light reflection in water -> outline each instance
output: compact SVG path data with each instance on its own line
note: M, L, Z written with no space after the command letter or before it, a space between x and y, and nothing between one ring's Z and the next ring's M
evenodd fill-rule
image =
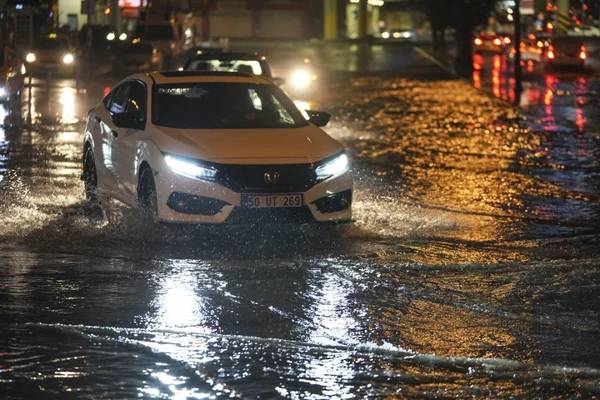
M321 277L322 287L318 297L314 314L316 330L311 335L310 342L326 345L337 345L342 344L351 345L361 343L348 335L353 331L361 330L356 321L348 312L350 305L348 299L349 289L340 280L336 274L328 274ZM328 357L324 359L311 359L307 364L306 368L309 376L319 377L321 385L328 389L323 393L327 396L335 396L339 398L350 395L348 387L340 384L337 378L341 376L349 380L356 374L351 367L350 354L343 353L336 357Z
M7 111L4 105L0 105L0 183L5 179L3 174L5 171L5 167L3 166L4 162L4 157L1 151L5 145L6 137L4 128L3 124L7 116Z
M501 65L502 67L501 58L500 54L493 57L492 80L492 91L495 97L501 97L501 78L502 72Z
M61 122L65 124L71 124L77 122L76 105L75 99L76 95L75 89L70 87L66 87L61 89L59 100L62 108L61 117Z
M203 325L204 320L203 309L203 300L197 295L196 290L198 286L197 276L191 271L194 266L183 260L177 260L173 262L176 269L173 274L166 277L160 284L159 294L156 300L158 308L155 327L160 328L166 328Z
M579 133L584 133L586 125L585 108L585 96L587 83L587 79L584 77L579 77L577 80L576 95L575 124Z
M555 99L555 90L558 83L558 79L553 75L547 75L545 79L545 84L544 107L546 120L546 124L550 127L554 126L555 120L553 112L553 107Z
M196 388L188 389L182 386L187 382L183 379L177 378L166 372L154 372L150 374L169 390L168 398L176 400L195 399L204 399L212 397L209 394L198 392ZM158 388L148 387L140 389L140 392L155 397L162 397L161 392Z

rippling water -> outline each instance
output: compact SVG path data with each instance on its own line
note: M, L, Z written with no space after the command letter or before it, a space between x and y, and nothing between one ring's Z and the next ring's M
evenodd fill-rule
M310 226L184 227L150 227L133 210L111 203L106 221L90 220L83 206L79 164L80 134L67 96L57 94L64 111L48 111L60 124L39 121L32 131L5 131L0 138L0 326L0 392L3 398L210 398L214 397L371 398L394 396L563 398L600 396L600 290L598 174L599 139L595 131L556 133L541 120L521 115L459 81L426 82L371 78L355 80L321 101L337 115L328 131L348 144L353 154L357 183L355 224L341 229L318 229Z

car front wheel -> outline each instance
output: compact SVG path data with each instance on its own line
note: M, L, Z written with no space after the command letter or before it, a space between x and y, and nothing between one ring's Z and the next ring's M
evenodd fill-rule
M153 173L150 167L144 167L140 173L138 189L138 202L140 207L146 216L154 222L158 222L158 217L157 196Z
M101 209L97 191L97 182L98 184L95 162L92 148L88 146L85 151L83 163L83 176L85 195L87 208L94 214L101 214Z

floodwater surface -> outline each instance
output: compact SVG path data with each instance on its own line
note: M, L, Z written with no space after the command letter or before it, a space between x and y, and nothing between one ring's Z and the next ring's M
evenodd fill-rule
M80 176L82 115L102 95L102 86L77 93L70 84L33 91L33 126L0 131L0 392L3 398L290 398L479 397L564 398L600 396L600 174L600 137L592 108L582 108L587 122L581 130L562 104L532 106L524 114L458 80L417 80L366 77L331 83L318 104L336 115L326 131L347 145L356 175L355 223L336 229L310 226L152 227L134 210L113 202L103 220L90 219L84 206ZM592 89L584 91L589 105L598 100Z

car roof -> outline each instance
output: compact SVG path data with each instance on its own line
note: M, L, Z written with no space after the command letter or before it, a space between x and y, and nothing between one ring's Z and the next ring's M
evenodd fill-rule
M270 80L256 75L237 72L194 71L162 71L160 72L153 72L148 74L153 81L157 84L184 83L220 82L225 83L243 83L266 84L273 84Z
M251 60L264 61L267 59L265 57L260 55L257 53L229 52L204 50L199 50L197 54L191 57L190 60L218 59L221 60Z

